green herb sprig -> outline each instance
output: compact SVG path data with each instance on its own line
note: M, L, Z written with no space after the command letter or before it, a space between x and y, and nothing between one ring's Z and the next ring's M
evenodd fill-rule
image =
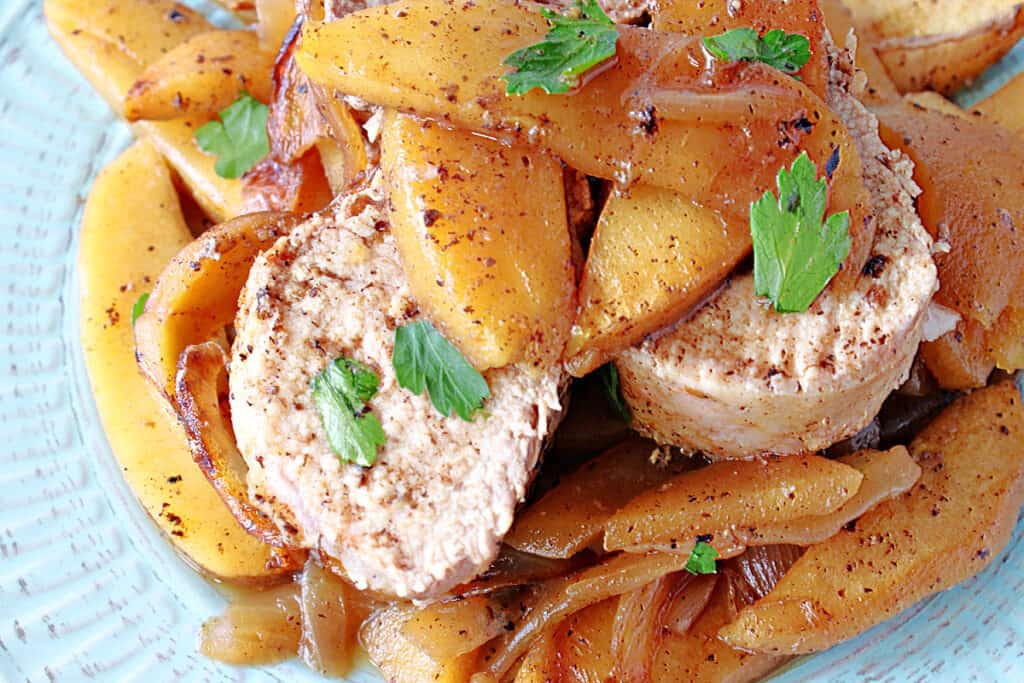
M142 293L139 297L132 305L130 313L130 320L133 328L137 320L143 313L150 294L148 293Z
M461 419L469 421L475 412L482 408L484 400L491 395L485 378L465 358L429 321L422 320L399 327L396 331L392 362L399 385L417 395L426 390L433 405L440 414L448 418L454 411Z
M220 120L209 122L195 131L195 138L200 149L207 153L217 155L215 171L220 177L231 179L239 178L269 153L269 140L267 131L268 107L244 91L239 98L219 114Z
M761 62L788 74L795 74L810 60L811 52L808 38L800 34L790 34L780 29L770 30L761 37L753 28L736 28L718 35L707 37L703 41L707 50L718 60L733 62L738 61Z
M692 574L713 574L717 573L717 568L716 561L720 554L709 544L705 541L698 540L693 549L685 567L685 570Z
M630 409L623 397L621 391L621 384L617 368L614 363L609 362L600 368L597 371L608 402L614 411L621 419L627 423L632 422L632 417Z
M605 13L596 0L577 0L575 7L568 15L562 15L545 8L541 11L551 27L542 41L514 52L505 59L504 65L517 69L501 77L506 81L506 94L522 95L537 87L549 94L564 93L577 86L581 75L615 55L619 33L614 23Z
M750 207L750 222L753 245L755 293L768 299L774 309L781 313L797 313L806 311L838 272L850 251L852 240L849 232L850 220L849 211L833 214L824 220L827 198L827 184L824 178L818 179L815 165L804 151L793 163L790 169L781 168L777 175L778 197L768 191Z
M313 399L319 413L330 446L342 461L368 467L375 463L379 448L386 443L386 437L379 419L371 412L366 404L377 393L379 377L366 365L346 357L339 357L333 361L313 379L311 386Z

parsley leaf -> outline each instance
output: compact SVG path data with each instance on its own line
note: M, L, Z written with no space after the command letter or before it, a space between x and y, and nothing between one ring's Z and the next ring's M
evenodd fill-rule
M578 84L580 76L596 65L614 56L619 33L614 23L605 13L596 0L577 0L574 10L567 15L562 15L545 8L541 11L551 27L542 42L515 51L505 59L504 65L514 67L516 71L501 76L506 82L506 94L524 94L534 88L539 88L549 94L564 93Z
M145 305L150 295L149 293L142 293L131 308L130 317L132 327L134 327L137 319L144 311Z
M342 461L369 467L375 462L379 447L387 441L380 421L368 408L366 404L377 392L379 380L376 374L366 365L345 357L339 357L333 361L312 380L311 386L313 398L321 418L329 444Z
M770 30L761 38L753 28L736 28L715 36L704 38L704 44L707 49L716 59L724 61L738 61L761 62L789 74L793 74L800 70L809 60L811 55L809 40L806 36L799 34L788 34L780 29Z
M719 557L719 553L707 542L698 540L693 549L684 569L692 574L713 574L717 573L716 559Z
M269 142L267 130L268 107L244 91L235 102L220 112L220 121L211 121L195 131L195 138L201 150L218 156L214 170L220 177L232 179L239 178L269 153Z
M463 356L456 347L443 337L429 321L422 320L402 326L396 330L392 363L400 386L416 394L421 394L425 386L434 407L445 417L451 416L453 409L462 420L470 420L474 411L481 408L484 400L491 395L485 379Z
M777 312L784 313L806 311L837 272L849 253L852 241L849 233L850 219L848 211L830 215L823 223L826 204L827 184L824 178L818 180L815 166L804 151L793 163L790 170L780 169L777 177L778 199L768 190L759 200L751 204L750 217L754 257L755 293L767 297Z
M616 365L610 362L598 369L599 378L606 393L606 397L609 403L617 415L627 423L631 422L632 417L631 412L621 393L621 389L619 376Z

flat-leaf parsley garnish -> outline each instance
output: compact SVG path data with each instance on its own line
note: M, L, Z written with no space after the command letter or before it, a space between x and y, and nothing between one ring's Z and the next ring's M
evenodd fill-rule
M400 386L416 394L420 394L426 389L432 403L439 413L448 418L453 411L464 420L471 420L474 412L482 408L484 400L491 395L485 378L464 357L429 321L422 320L399 327L396 331L392 363Z
M366 403L376 394L379 382L377 374L366 365L345 357L339 357L333 361L313 379L311 386L313 399L320 415L329 444L342 461L368 467L375 462L379 447L385 444L386 438L380 421L369 409Z
M517 70L501 77L506 81L506 94L521 95L537 87L549 94L565 93L578 84L580 76L595 66L615 56L619 33L614 23L605 13L596 0L577 0L575 7L565 16L545 8L541 10L551 28L542 41L514 52L506 58L504 65L513 67Z
M750 219L754 258L755 293L767 297L775 310L781 313L796 313L806 311L837 272L849 253L852 240L849 233L850 219L848 211L832 214L823 223L827 197L827 184L824 178L818 180L815 166L804 151L793 163L790 170L780 169L777 176L778 198L768 190L758 201L751 204Z
M149 293L142 293L134 303L131 308L130 317L132 328L134 326L138 318L144 311L146 302L148 301Z
M799 34L789 34L780 29L770 30L761 37L753 28L737 28L704 39L704 44L707 49L716 59L724 61L737 61L762 62L772 67L789 74L795 74L809 61L811 54L809 41L806 36Z
M608 401L608 402L618 416L628 423L632 420L631 412L621 393L621 387L620 380L617 368L614 363L609 362L597 370Z
M720 554L707 542L698 540L695 545L685 566L685 570L692 574L715 574L717 570L716 560Z
M230 179L239 178L269 153L269 142L267 130L269 108L244 91L235 102L220 112L220 120L207 123L195 132L195 138L201 150L218 156L214 170L219 176Z

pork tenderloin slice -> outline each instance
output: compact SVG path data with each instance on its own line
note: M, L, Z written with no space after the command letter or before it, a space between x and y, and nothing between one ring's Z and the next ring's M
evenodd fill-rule
M616 362L637 430L659 442L705 452L716 458L740 458L766 453L788 454L822 449L858 432L874 418L886 396L906 378L920 342L929 303L938 286L929 237L915 212L914 197L920 192L912 180L912 162L885 147L879 139L876 119L850 92L854 72L847 51L835 51L828 100L855 136L864 168L865 181L871 193L878 230L871 259L855 291L841 296L830 287L805 314L777 314L755 296L752 273L735 277L716 298L670 332L623 353Z
M425 598L437 595L484 570L497 555L500 541L512 523L514 510L525 494L545 440L559 420L563 371L556 367L539 373L511 367L486 373L492 394L483 415L471 422L439 416L427 397L414 395L398 386L390 360L395 328L419 317L382 210L383 200L376 186L360 191L293 230L257 259L241 297L230 371L230 401L238 445L249 467L249 488L254 499L296 545L319 549L339 561L355 585L404 598ZM372 366L381 379L378 393L368 404L381 422L388 440L371 469L341 462L328 445L310 391L310 380L336 357L345 355Z

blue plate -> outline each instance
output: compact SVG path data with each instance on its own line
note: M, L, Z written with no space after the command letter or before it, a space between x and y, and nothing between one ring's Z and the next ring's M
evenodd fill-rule
M318 678L296 663L256 669L237 669L208 662L194 651L195 634L203 619L221 610L224 600L180 561L138 507L119 474L96 415L78 343L75 261L79 212L94 173L130 142L130 131L115 119L47 36L39 0L0 0L0 265L0 439L5 446L0 451L0 678L4 681L312 681ZM803 681L1024 681L1024 550L1019 527L1008 549L982 575L953 590L930 599L851 642L800 662L774 679L779 683ZM1024 64L1024 47L962 95L965 105L992 90ZM379 677L365 665L351 676L351 681L379 681Z

